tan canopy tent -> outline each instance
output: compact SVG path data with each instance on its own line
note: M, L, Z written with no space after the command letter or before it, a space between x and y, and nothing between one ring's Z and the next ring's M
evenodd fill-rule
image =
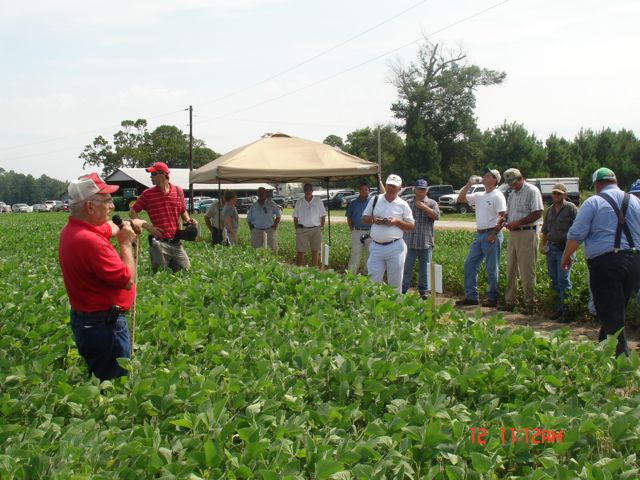
M290 136L283 133L276 133L249 144L238 148L195 170L190 173L190 184L214 183L275 182L279 183L321 181L326 182L328 195L329 182L334 180L364 177L379 174L378 165L349 154L327 144ZM329 212L329 243L331 243L331 225Z
M378 165L349 154L329 145L287 135L283 133L276 133L252 143L238 148L191 172L190 183L234 183L262 181L283 183L287 182L324 181L370 176L378 174Z

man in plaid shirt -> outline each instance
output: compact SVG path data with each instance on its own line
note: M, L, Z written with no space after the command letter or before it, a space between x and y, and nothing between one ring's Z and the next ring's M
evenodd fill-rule
M422 178L415 182L415 198L408 202L415 220L415 229L404 233L404 240L408 248L404 268L402 292L406 294L411 282L416 259L418 259L419 270L418 289L421 298L426 299L428 290L428 271L427 266L431 260L434 238L433 232L435 220L439 219L440 214L438 205L436 201L427 197L428 182Z

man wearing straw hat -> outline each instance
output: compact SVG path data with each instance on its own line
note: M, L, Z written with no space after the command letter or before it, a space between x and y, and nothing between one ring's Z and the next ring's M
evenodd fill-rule
M132 249L132 245L136 237L134 230L140 232L144 221L138 219L123 224L120 228L109 220L109 213L114 207L111 196L119 187L106 184L95 172L71 182L68 189L70 200L70 218L60 234L59 247L59 261L71 308L71 326L79 353L85 359L90 371L102 381L128 374L115 360L120 357L130 357L130 343L127 322L124 315L130 308L135 298L136 265ZM108 240L114 236L118 239L119 254Z

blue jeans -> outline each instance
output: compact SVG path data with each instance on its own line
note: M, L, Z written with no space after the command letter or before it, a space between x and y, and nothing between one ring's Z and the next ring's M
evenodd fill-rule
M121 357L130 358L130 347L128 327L124 314L120 315L114 324L109 325L105 323L105 318L81 315L71 312L71 328L73 332L76 345L80 354L85 360L91 373L98 377L101 381L127 375L127 371L119 366L116 359Z
M557 310L561 312L566 312L565 300L571 288L570 276L571 264L567 270L563 270L561 263L564 249L549 243L546 257L546 261L548 274L551 279L553 288L556 293L557 301ZM571 258L575 260L575 253Z
M402 288L402 293L406 293L409 288L412 279L416 258L418 259L419 272L418 283L418 290L421 295L428 292L428 264L430 263L432 254L432 248L424 249L418 249L408 248L404 266L404 270Z
M465 297L472 300L478 300L477 277L480 266L483 260L485 260L488 284L487 293L487 299L492 300L497 300L498 296L498 286L499 266L501 247L503 240L503 235L500 231L496 236L494 243L490 243L486 240L490 233L486 232L484 233L476 233L476 236L470 247L469 252L464 263L464 283Z

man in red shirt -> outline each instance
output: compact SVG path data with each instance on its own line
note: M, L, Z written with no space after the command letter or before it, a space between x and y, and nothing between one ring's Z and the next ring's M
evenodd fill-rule
M101 380L109 379L128 374L115 360L120 357L130 357L128 326L124 314L132 305L135 294L136 267L131 246L136 234L128 222L119 228L107 218L114 206L110 195L120 187L108 185L94 172L70 183L68 190L70 197L70 218L61 232L59 242L59 261L71 308L71 326L77 348L92 372ZM108 240L116 235L119 245L119 254ZM132 227L140 231L142 220L135 220Z
M141 211L146 210L152 223L146 223L144 227L151 235L150 240L150 251L151 263L153 270L171 268L173 272L190 269L190 261L179 239L175 239L176 233L179 229L179 219L182 218L183 224L190 224L197 225L196 220L190 218L186 210L183 189L170 183L169 177L170 171L167 165L162 162L156 162L145 170L150 173L154 186L144 191L130 210L129 214L131 219L138 219Z

